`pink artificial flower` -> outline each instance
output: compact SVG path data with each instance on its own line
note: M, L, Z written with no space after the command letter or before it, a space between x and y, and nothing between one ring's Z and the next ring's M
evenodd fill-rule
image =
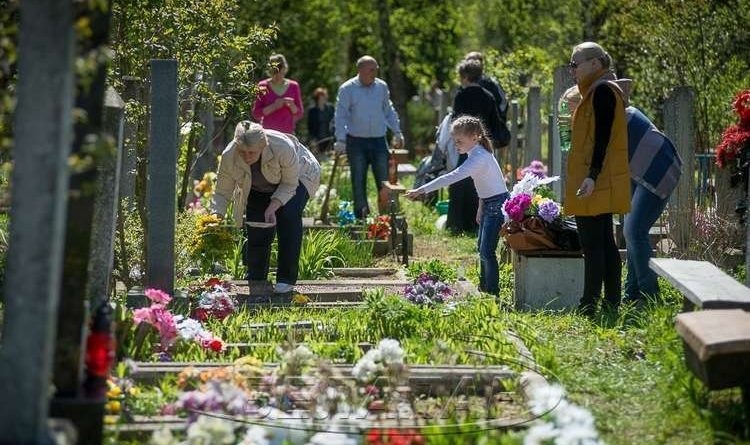
M154 326L155 320L153 312L151 307L146 308L140 308L134 310L133 319L135 324L137 325L144 322Z
M531 197L525 193L521 193L506 201L503 206L505 211L513 221L520 222L525 218L524 214L531 204Z
M162 291L157 289L150 288L145 290L145 294L153 303L165 305L171 301L171 297L166 293Z
M157 329L161 338L161 345L163 349L166 349L174 343L178 336L178 331L173 316L170 311L161 306L155 305L151 307L154 318L154 322L153 324Z

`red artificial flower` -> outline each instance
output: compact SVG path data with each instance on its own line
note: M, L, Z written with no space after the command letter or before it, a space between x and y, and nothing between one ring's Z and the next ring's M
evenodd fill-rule
M221 285L222 283L220 279L215 277L213 277L211 278L205 282L204 286L210 288L212 288L217 285Z
M721 140L716 148L716 164L721 168L731 164L738 158L742 151L749 148L750 142L750 89L739 92L733 103L734 110L740 118L740 123L732 125L725 130L722 135Z
M208 315L209 315L207 310L203 308L197 308L193 310L192 318L196 319L202 322L204 322L208 319Z
M750 125L750 89L739 92L733 103L733 108L740 118L742 124Z
M215 352L220 352L222 351L224 346L222 341L218 339L214 339L208 342L208 348Z

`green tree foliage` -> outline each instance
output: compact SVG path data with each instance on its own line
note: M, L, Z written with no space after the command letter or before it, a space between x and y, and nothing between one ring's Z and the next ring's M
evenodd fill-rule
M254 25L239 26L236 19L241 6L237 0L188 1L166 0L136 0L115 3L113 10L113 31L112 48L115 55L111 79L117 85L124 76L134 76L143 79L148 79L149 60L159 58L175 58L179 61L178 81L181 91L180 102L211 102L218 114L224 114L238 105L251 102L254 94L253 70L257 68L257 60L274 36L274 31Z
M750 19L750 5L747 1L733 0L720 2L708 0L622 0L615 14L611 16L603 28L602 43L611 50L620 74L634 79L633 103L657 115L660 105L673 86L688 85L695 89L695 99L698 149L709 150L714 147L723 129L732 119L730 108L731 100L738 90L750 85L750 35L747 24Z

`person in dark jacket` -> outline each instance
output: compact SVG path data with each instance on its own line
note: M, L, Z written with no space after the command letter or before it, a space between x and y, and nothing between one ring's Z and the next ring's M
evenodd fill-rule
M505 92L498 80L493 77L489 76L484 73L484 57L482 53L477 51L466 53L464 60L475 60L479 62L482 68L482 73L477 83L491 93L495 101L500 119L501 123L504 128L501 128L503 134L496 137L496 146L499 148L507 145L510 135L507 129L507 112L509 103Z
M310 138L310 148L314 151L320 153L326 152L332 147L334 138L332 128L332 123L334 116L334 106L328 102L328 92L326 88L320 87L315 89L313 94L314 104L308 109L307 118L308 133Z
M457 93L453 103L453 116L457 118L463 115L473 116L481 120L493 140L498 136L500 120L495 101L491 94L479 85L478 81L482 74L481 64L475 60L464 60L458 64L458 72L461 82L461 86ZM475 218L478 206L478 198L474 184L470 177L449 186L449 207L446 224L446 228L453 233L476 233L478 227ZM466 154L459 155L458 166L466 160Z

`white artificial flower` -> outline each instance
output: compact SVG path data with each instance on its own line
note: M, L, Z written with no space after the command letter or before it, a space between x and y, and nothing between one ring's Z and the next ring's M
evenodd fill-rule
M352 369L352 375L358 380L362 382L366 382L372 379L380 369L382 369L381 365L370 359L365 354L355 365Z
M310 349L303 345L299 345L293 352L294 356L301 362L306 362L312 360L315 356L313 352Z
M576 405L571 404L567 404L567 406L562 409L558 408L553 411L553 414L558 425L562 425L566 426L571 425L575 425L593 429L594 423L594 419L589 411Z
M531 394L530 407L532 413L538 416L542 415L548 412L562 404L568 405L564 400L564 389L559 385L546 385L535 388Z
M555 445L571 445L598 444L598 433L591 427L575 425L560 428L557 438L555 440Z
M179 441L173 436L170 430L166 428L161 429L153 432L152 436L149 442L150 445L179 445Z
M220 444L229 445L235 442L234 426L231 422L221 419L205 416L199 416L196 422L190 425L187 430L187 443L191 445L211 445Z
M270 441L268 439L270 434L267 430L262 427L257 425L253 425L247 430L245 435L242 441L239 445L270 445Z
M548 443L549 440L556 437L558 432L553 424L549 423L540 423L529 428L524 438L523 445L542 445Z
M395 363L399 364L403 362L404 352L400 345L398 341L393 339L382 339L378 345L378 350L382 353L383 359L385 362L390 364Z
M179 334L183 339L190 340L194 339L204 332L204 329L200 322L194 319L190 318L185 318L184 320L182 316L175 316L175 320L177 329Z
M523 194L532 195L534 190L539 184L539 178L532 173L526 173L524 177L520 181L514 185L511 195L513 197L523 193Z
M192 122L187 122L183 124L180 129L180 134L184 136L184 135L188 135L190 133L192 126Z
M308 443L308 445L357 445L357 440L348 436L346 433L319 432L312 437Z

